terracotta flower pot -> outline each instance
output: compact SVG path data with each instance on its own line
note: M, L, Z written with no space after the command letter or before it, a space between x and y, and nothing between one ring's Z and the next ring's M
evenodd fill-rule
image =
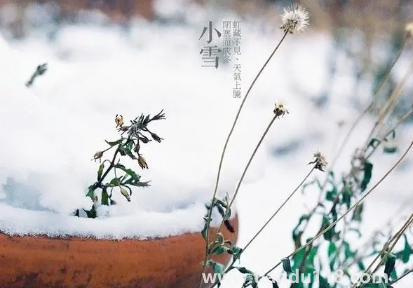
M0 287L15 288L19 287L30 288L54 287L59 288L89 287L94 288L127 288L197 288L200 280L205 247L205 242L199 231L176 236L146 240L101 240L86 238L51 238L44 236L35 236L13 237L0 233ZM223 226L222 231L226 239L236 243L238 235L238 215L230 221L234 229L233 233ZM228 263L231 255L221 254L212 259L224 264ZM202 287L210 287L212 284L207 284ZM217 230L212 228L209 233Z

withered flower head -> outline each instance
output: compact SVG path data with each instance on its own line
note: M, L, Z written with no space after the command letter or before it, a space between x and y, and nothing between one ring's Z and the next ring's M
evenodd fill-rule
M139 140L146 144L147 143L152 140L150 140L150 139L143 135L139 137Z
M278 117L286 115L284 114L289 114L289 111L286 109L283 101L278 101L280 102L276 103L274 111L273 111L277 118Z
M225 240L223 234L220 232L219 231L216 235L215 243L220 244L218 245L223 245Z
M140 154L138 158L138 163L141 168L144 169L148 169L148 166L146 161Z
M129 203L131 200L129 193L125 188L121 187L120 188L121 194L126 198Z
M118 114L117 113L115 118L116 128L121 127L122 127L124 123L123 116Z
M324 170L328 163L326 160L325 156L320 152L317 152L314 154L315 160L309 163L310 164L315 164L314 168L324 172L326 170Z
M95 153L92 160L96 160L95 161L99 159L100 160L104 153L103 151L99 151Z
M163 140L163 138L160 138L157 134L153 133L151 133L151 138L152 136L153 140L158 141L156 142L161 143L161 140Z

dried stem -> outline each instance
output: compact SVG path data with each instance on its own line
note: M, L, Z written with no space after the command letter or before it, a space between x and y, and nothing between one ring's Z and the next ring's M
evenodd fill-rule
M231 137L245 102L249 95L254 85L259 77L282 43L288 34L286 31L277 45L257 74L246 93L241 103L233 123L230 131L228 135L221 154L218 170L216 178L215 186L213 194L211 201L211 206L208 212L207 219L206 223L209 228L211 219L213 203L216 197L217 192L222 168L223 161L229 141ZM202 274L205 273L206 265L209 257L208 253L209 237L209 232L206 236L205 258L203 266L199 288L201 288L202 284Z
M287 203L298 190L304 183L309 177L312 173L314 171L315 167L313 167L301 182L288 197L281 205L273 214L268 220L255 235L245 246L243 249L243 251L244 253L246 249L266 227L279 212Z
M381 257L383 257L382 258L375 268L372 273L375 273L378 269L384 262L389 254L390 254L394 247L410 225L412 224L413 220L413 214L411 214L400 230L385 244L383 248L380 252L371 263L365 270L364 275L369 274L370 274L369 271L377 260ZM357 282L351 287L357 287ZM364 287L366 283L363 283L360 288Z
M314 171L315 167L313 167L300 183L289 196L273 214L267 221L253 237L245 246L242 250L239 256L246 251L246 250L249 246L259 235L268 225L272 220L287 203L291 198L305 182L309 177L312 173ZM237 259L235 256L232 260L231 264L227 267L224 273L225 274L231 270ZM216 283L211 287L211 288L215 287Z
M329 168L329 171L332 171L335 164L342 152L354 130L361 120L373 106L376 99L376 97L380 92L386 82L389 80L391 72L399 59L406 45L406 43L409 38L406 36L403 41L401 48L396 56L394 60L388 69L383 79L377 88L373 95L373 99L372 100L366 108L361 112L352 125L350 129L344 138L343 142L342 142L337 151L338 151L333 160L332 163ZM367 138L368 140L371 136Z

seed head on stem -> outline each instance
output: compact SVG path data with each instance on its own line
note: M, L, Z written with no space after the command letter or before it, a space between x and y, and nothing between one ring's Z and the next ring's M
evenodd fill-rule
M284 8L284 12L281 17L282 23L283 24L279 27L285 31L291 34L298 32L301 32L305 30L309 24L309 14L303 7L299 5L294 5L296 6L291 6L287 8Z

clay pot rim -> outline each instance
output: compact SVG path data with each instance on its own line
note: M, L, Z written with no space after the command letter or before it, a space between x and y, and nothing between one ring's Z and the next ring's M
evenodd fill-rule
M0 230L0 235L4 235L11 238L18 238L25 237L43 239L60 240L83 241L106 241L115 242L131 240L142 241L154 241L166 239L173 237L179 237L184 235L188 235L196 233L201 233L202 228L197 231L188 231L180 233L166 235L164 236L142 237L137 237L139 236L134 237L110 238L103 238L92 235L83 236L79 235L49 235L44 233L34 234L36 233L18 234L11 234L4 232ZM234 213L229 220L238 222L239 220L238 213ZM216 228L214 225L210 228Z
M165 213L152 224L150 218L151 214L145 215L141 215L135 218L133 214L109 217L107 219L103 218L94 219L79 217L69 215L55 214L60 219L52 220L54 214L49 214L50 211L38 211L15 207L10 207L6 204L7 208L14 209L14 208L27 210L31 214L20 214L19 216L10 218L6 216L1 222L7 223L0 225L0 233L10 237L34 237L54 239L82 239L118 241L121 240L154 240L167 238L180 235L195 233L200 233L203 227L202 217L206 215L197 212L194 216L199 220L192 220L187 224L186 217L193 214L182 214L173 221L167 221L170 213ZM235 206L233 212L229 220L238 217L238 212ZM122 224L119 231L116 223L123 223L127 221L126 225ZM41 212L32 220L25 220L38 213L35 212ZM62 221L62 219L72 219L73 222ZM148 222L139 227L140 223L144 223ZM177 225L169 225L175 223L176 221ZM92 224L96 220L96 225ZM175 226L171 230L170 226ZM130 231L136 231L131 234ZM149 223L150 229L147 228ZM6 209L5 213L9 213ZM64 223L68 223L66 227ZM105 221L108 221L106 226ZM8 228L13 226L13 229Z

